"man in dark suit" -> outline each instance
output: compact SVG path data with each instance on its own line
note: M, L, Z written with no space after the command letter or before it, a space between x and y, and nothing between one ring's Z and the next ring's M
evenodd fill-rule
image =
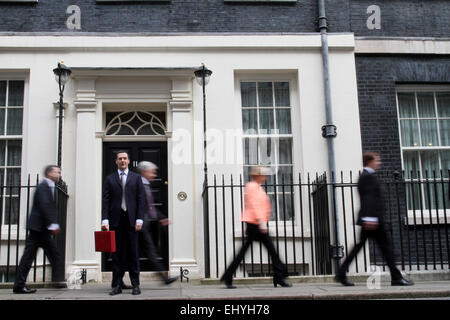
M107 176L104 183L104 187L102 205L102 230L114 230L116 239L116 251L112 255L112 265L113 269L112 288L110 295L121 294L123 285L123 279L126 269L128 270L132 286L133 286L132 294L137 295L141 293L139 286L139 274L140 270L138 248L138 232L142 229L144 214L147 209L144 189L140 175L133 172L128 169L130 161L128 153L120 151L116 156L117 171Z
M144 223L142 229L142 233L144 245L145 253L147 256L151 265L158 273L162 281L167 285L177 280L179 277L169 277L161 261L162 259L158 253L158 250L153 241L151 231L151 223L157 223L166 228L170 221L158 210L156 208L154 204L154 200L150 184L156 177L158 167L151 162L146 161L142 161L138 163L137 169L141 176L145 191L148 208L144 217Z
M336 273L335 281L339 282L345 286L353 286L354 284L348 281L346 275L346 270L359 251L364 245L368 238L374 239L380 248L390 270L391 276L391 284L394 286L400 286L413 285L413 282L404 279L400 271L396 266L391 243L389 239L384 218L384 203L380 184L375 173L381 166L381 159L379 154L375 152L367 152L363 154L363 163L364 169L358 181L358 190L360 197L361 206L357 223L362 227L359 243L354 247Z
M26 287L25 283L32 264L36 257L37 249L41 247L51 263L52 269L52 280L58 288L67 287L62 283L64 280L64 266L61 256L57 250L56 244L52 237L61 231L57 222L57 212L55 198L55 183L61 178L61 170L58 166L50 165L45 168L45 179L37 187L34 196L32 209L28 220L27 227L29 231L29 235L27 239L24 252L19 264L13 289L13 293L33 293L37 290Z

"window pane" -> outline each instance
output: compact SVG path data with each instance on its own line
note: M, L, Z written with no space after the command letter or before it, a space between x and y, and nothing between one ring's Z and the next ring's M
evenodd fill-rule
M292 164L292 148L291 139L289 138L281 138L279 139L279 143L278 158L279 164Z
M293 195L285 193L283 196L283 193L279 193L278 196L279 209L278 214L279 220L284 221L291 221L292 219L293 214L292 201L292 196Z
M277 130L278 128L280 134L290 134L291 132L291 113L290 109L276 109L277 125Z
M5 165L5 142L4 140L0 140L0 165L3 166Z
M417 117L415 98L415 94L413 93L398 93L399 111L401 119L402 118L413 118Z
M418 93L417 96L419 112L419 116L423 118L425 118L436 117L435 110L433 93Z
M275 132L273 132L274 126L274 116L273 114L274 110L272 109L261 109L259 110L259 114L260 120L259 118L260 124L260 133L265 134L270 134Z
M0 109L0 135L4 135L5 134L4 130L5 132L5 109Z
M421 120L420 123L421 127L421 131L422 145L425 146L437 146L439 145L438 138L437 125L437 121L435 120Z
M421 184L416 180L410 183L406 184L406 192L408 207L409 210L419 210L424 208L421 208L421 192L420 187L421 189ZM416 215L416 221L418 221L417 218L418 218Z
M446 178L449 178L450 164L450 150L442 150L441 153L441 167L443 172L443 176ZM449 207L450 209L450 205L449 203Z
M241 82L241 95L242 107L255 107L257 106L256 91L256 82Z
M275 93L275 105L278 106L290 106L289 84L288 82L276 82L274 83Z
M6 191L5 189L7 195L9 195L12 190L12 195L17 195L19 194L20 180L21 169L19 168L10 168L6 169L7 173L5 186L7 186Z
M436 96L438 111L439 117L450 117L450 92L446 92L444 93L437 93Z
M5 224L17 224L18 220L19 212L19 198L17 197L6 197L4 198L5 204L5 218L4 220Z
M8 160L7 162L8 166L19 166L21 165L21 161L22 143L21 141L8 141Z
M405 151L403 157L404 165L405 177L408 179L414 178L413 179L417 178L418 172L420 169L419 156L419 152L415 151Z
M418 121L416 120L401 120L401 128L402 142L402 146L406 147L407 146L419 146L420 144L419 132L418 125Z
M440 126L441 145L444 146L450 146L450 120L440 120L439 124Z
M259 106L262 107L266 107L273 106L273 97L272 86L272 82L258 82L258 92Z
M267 180L262 185L263 189L267 192L265 193L273 193L274 191L275 179L275 175L269 175L268 177L267 175ZM272 207L272 210L274 210L274 207ZM270 171L273 172L273 170ZM267 184L267 189L266 187Z
M243 111L242 109L243 123L243 129L245 133L250 134L257 134L257 110L255 109L244 109Z
M118 133L118 135L133 135L135 134L133 130L128 126L126 124L122 124Z
M276 143L272 143L274 138L266 137L261 137L258 139L259 143L259 148L260 152L259 157L259 164L264 165L268 165L275 164L275 153Z
M5 106L6 104L6 81L0 81L0 106Z
M289 193L293 191L291 186L289 185L293 183L292 178L293 180L293 177L292 166L280 166L282 167L278 167L278 189L277 187L278 192L283 192L283 183L284 185L284 192L289 192Z
M24 81L9 81L8 103L8 106L23 106L24 90Z
M441 190L437 190L437 198L436 195L434 183L430 180L429 183L424 183L424 194L425 208L428 209L436 209L436 201L438 204L437 208L441 209L442 207L442 192L439 191ZM436 218L434 218L434 222L432 223L436 223ZM435 186L438 188L439 186L440 185Z
M21 135L22 133L23 112L23 109L11 109L9 108L7 112L7 135Z
M244 144L243 142L244 152L244 163L248 165L254 165L258 164L258 145L257 138L244 138Z
M422 173L422 177L424 178L428 177L429 178L433 178L433 172L436 172L436 177L437 175L438 177L440 168L439 163L439 152L435 150L431 151L421 151L420 154L423 172Z

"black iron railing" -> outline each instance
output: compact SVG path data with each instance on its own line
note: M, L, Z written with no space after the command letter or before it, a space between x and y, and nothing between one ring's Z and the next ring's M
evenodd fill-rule
M15 279L16 269L18 265L29 233L26 229L32 204L33 195L39 181L39 176L36 177L35 183L31 183L31 177L29 174L26 185L15 185L10 181L5 185L0 185L0 282L13 282ZM68 200L67 186L63 181L56 183L55 195L57 208L57 219L62 232L55 236L57 247L62 256L64 262L65 260L66 234L67 200ZM48 262L44 254L38 254L33 264L30 276L33 282L45 282L49 280L48 273Z
M359 197L357 189L357 180L360 173L342 172L331 178L325 174L284 176L274 183L262 185L272 200L272 217L268 225L269 231L278 252L286 264L291 275L324 275L333 273L333 258L342 262L359 238L359 228L356 224L359 207ZM449 235L450 209L450 191L449 172L442 172L431 173L402 174L398 172L378 174L383 189L385 205L385 218L392 241L396 261L401 270L446 270L450 268L450 248ZM244 240L244 225L240 221L243 205L245 182L242 177L224 176L213 175L211 183L204 185L203 195L205 256L205 278L218 278L237 253ZM253 243L235 275L239 277L270 276L272 267L267 251L258 243ZM368 242L349 269L351 273L368 273L372 271L371 265L379 265L385 271L386 265L378 248L373 242ZM336 240L335 236L338 227L340 238ZM331 197L333 190L335 196Z

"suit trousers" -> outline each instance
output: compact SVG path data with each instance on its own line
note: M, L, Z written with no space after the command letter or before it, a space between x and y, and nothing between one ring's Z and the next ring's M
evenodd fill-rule
M119 225L110 229L115 231L116 243L116 252L112 253L112 271L113 275L112 280L112 286L113 288L122 284L125 271L128 270L132 287L139 286L139 275L140 269L138 249L138 234L135 230L135 227L131 227L129 218L126 212L122 211L121 213Z
M52 282L59 282L64 281L64 263L60 254L57 250L56 243L48 231L40 232L32 230L29 230L29 235L26 241L25 249L19 264L14 285L14 288L23 288L34 260L35 260L38 248L43 248L45 254L49 260L52 267Z
M391 277L392 281L401 279L402 277L400 270L396 266L394 256L392 249L392 245L387 233L387 232L382 224L378 229L374 230L361 230L360 239L359 243L354 246L354 247L340 267L337 273L337 276L344 277L349 266L352 261L353 260L369 238L373 239L377 244L381 250L381 251L390 270Z
M261 242L266 248L271 258L274 272L274 278L283 279L287 277L287 271L285 265L281 261L270 237L268 233L263 233L259 230L259 226L254 224L246 223L246 229L247 237L242 247L237 255L233 261L229 266L223 275L221 279L226 280L231 280L240 263L244 259L245 254L252 242L256 240Z
M164 266L162 263L162 259L160 256L158 248L156 247L152 238L151 229L151 221L145 221L141 230L143 238L143 243L144 249L145 254L149 260L149 262L154 270L158 272L161 278L165 280L166 276L162 272L166 271Z

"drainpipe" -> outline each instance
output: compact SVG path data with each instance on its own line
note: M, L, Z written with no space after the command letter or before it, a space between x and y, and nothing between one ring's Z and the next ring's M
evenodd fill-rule
M335 260L336 272L339 265L339 260L343 255L343 248L339 243L340 236L338 227L339 225L339 220L338 209L335 204L336 194L335 188L336 170L334 143L334 139L337 134L336 127L333 123L331 93L329 69L329 54L327 33L328 29L326 13L325 0L318 0L319 12L319 19L318 21L320 34L321 34L323 70L325 97L326 115L326 124L322 128L322 136L327 139L328 151L328 164L331 175L330 179L332 186L331 198L332 202L331 208L332 212L332 224L335 235L334 244L331 249L332 251L332 256Z

